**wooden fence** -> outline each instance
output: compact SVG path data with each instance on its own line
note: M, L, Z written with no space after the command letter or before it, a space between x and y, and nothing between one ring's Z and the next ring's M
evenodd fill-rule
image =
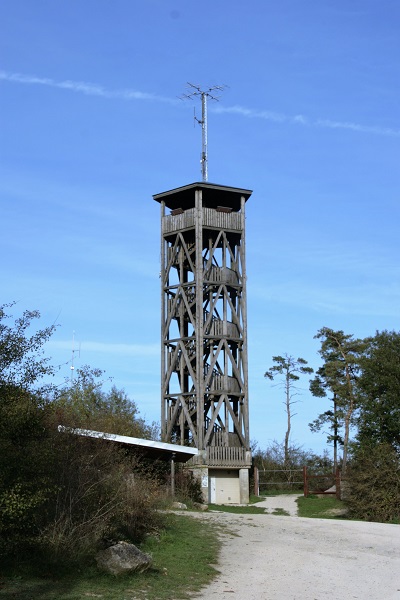
M306 497L312 494L321 495L335 495L339 500L341 497L341 477L340 470L337 468L335 473L323 474L310 474L307 467L303 467L304 495Z
M284 489L303 490L304 496L306 497L312 494L325 495L335 495L339 500L341 497L341 474L338 468L335 473L316 474L312 472L305 466L301 469L262 469L254 468L254 493L258 496L264 492L274 489L280 490Z

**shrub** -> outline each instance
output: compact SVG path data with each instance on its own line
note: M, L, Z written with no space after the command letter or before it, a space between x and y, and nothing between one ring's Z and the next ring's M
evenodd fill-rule
M368 521L385 522L400 522L400 456L390 444L378 444L376 445L356 450L350 469L347 475L348 493L346 500L349 510L350 517Z
M191 502L204 503L201 487L201 481L193 475L193 472L183 467L181 467L175 474L175 495L178 500L184 502Z
M159 500L159 485L143 474L143 467L136 458L110 443L100 439L83 438L72 434L63 434L58 437L56 468L54 475L57 488L55 500L48 508L48 520L46 526L42 528L40 535L40 545L45 556L51 557L52 562L81 562L93 556L95 552L106 544L123 539L139 543L147 532L152 531L160 524L160 515L156 510Z

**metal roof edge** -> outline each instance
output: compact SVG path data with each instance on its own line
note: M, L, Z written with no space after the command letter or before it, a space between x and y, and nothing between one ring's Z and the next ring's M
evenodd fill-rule
M190 454L194 456L199 453L197 448L172 444L128 436L124 436L120 435L77 428L66 427L62 425L58 425L58 432L68 432L83 436L114 441L131 445L140 446L146 448L151 448L175 453Z
M229 192L239 194L246 196L246 200L250 197L253 191L248 189L229 186L207 182L195 182L190 184L169 190L153 195L153 199L156 201L160 201L164 197L193 189L208 189L212 190Z

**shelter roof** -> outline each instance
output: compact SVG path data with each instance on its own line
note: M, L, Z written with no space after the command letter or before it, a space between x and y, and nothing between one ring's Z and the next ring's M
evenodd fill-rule
M243 196L246 202L253 192L251 190L214 184L206 182L198 182L153 195L153 199L161 203L163 200L168 208L173 210L178 208L187 209L195 206L195 192L202 189L203 205L210 208L216 208L219 206L224 206L229 207L236 211L240 210L240 201Z
M135 448L142 456L156 460L161 460L166 461L172 458L177 462L186 462L194 456L198 454L198 449L196 448L161 442L139 438L89 430L76 428L71 428L59 425L57 429L61 432L67 432L86 437L107 440L113 442L130 446Z

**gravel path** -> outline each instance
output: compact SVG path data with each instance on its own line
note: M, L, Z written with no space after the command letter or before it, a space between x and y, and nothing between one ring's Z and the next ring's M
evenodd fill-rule
M296 501L302 494L290 494L286 495L282 495L266 497L266 499L261 502L257 502L256 507L264 507L268 513L276 513L280 511L285 511L290 516L297 516L298 509Z
M226 513L203 513L198 517L222 526L223 545L218 566L219 574L213 583L195 597L199 600L400 600L400 526L340 520L309 519L297 517L266 515L242 515ZM266 499L268 509L272 511L278 507L293 512L295 499L291 499L291 510L289 497L282 501L279 497ZM286 509L281 502L286 502Z

